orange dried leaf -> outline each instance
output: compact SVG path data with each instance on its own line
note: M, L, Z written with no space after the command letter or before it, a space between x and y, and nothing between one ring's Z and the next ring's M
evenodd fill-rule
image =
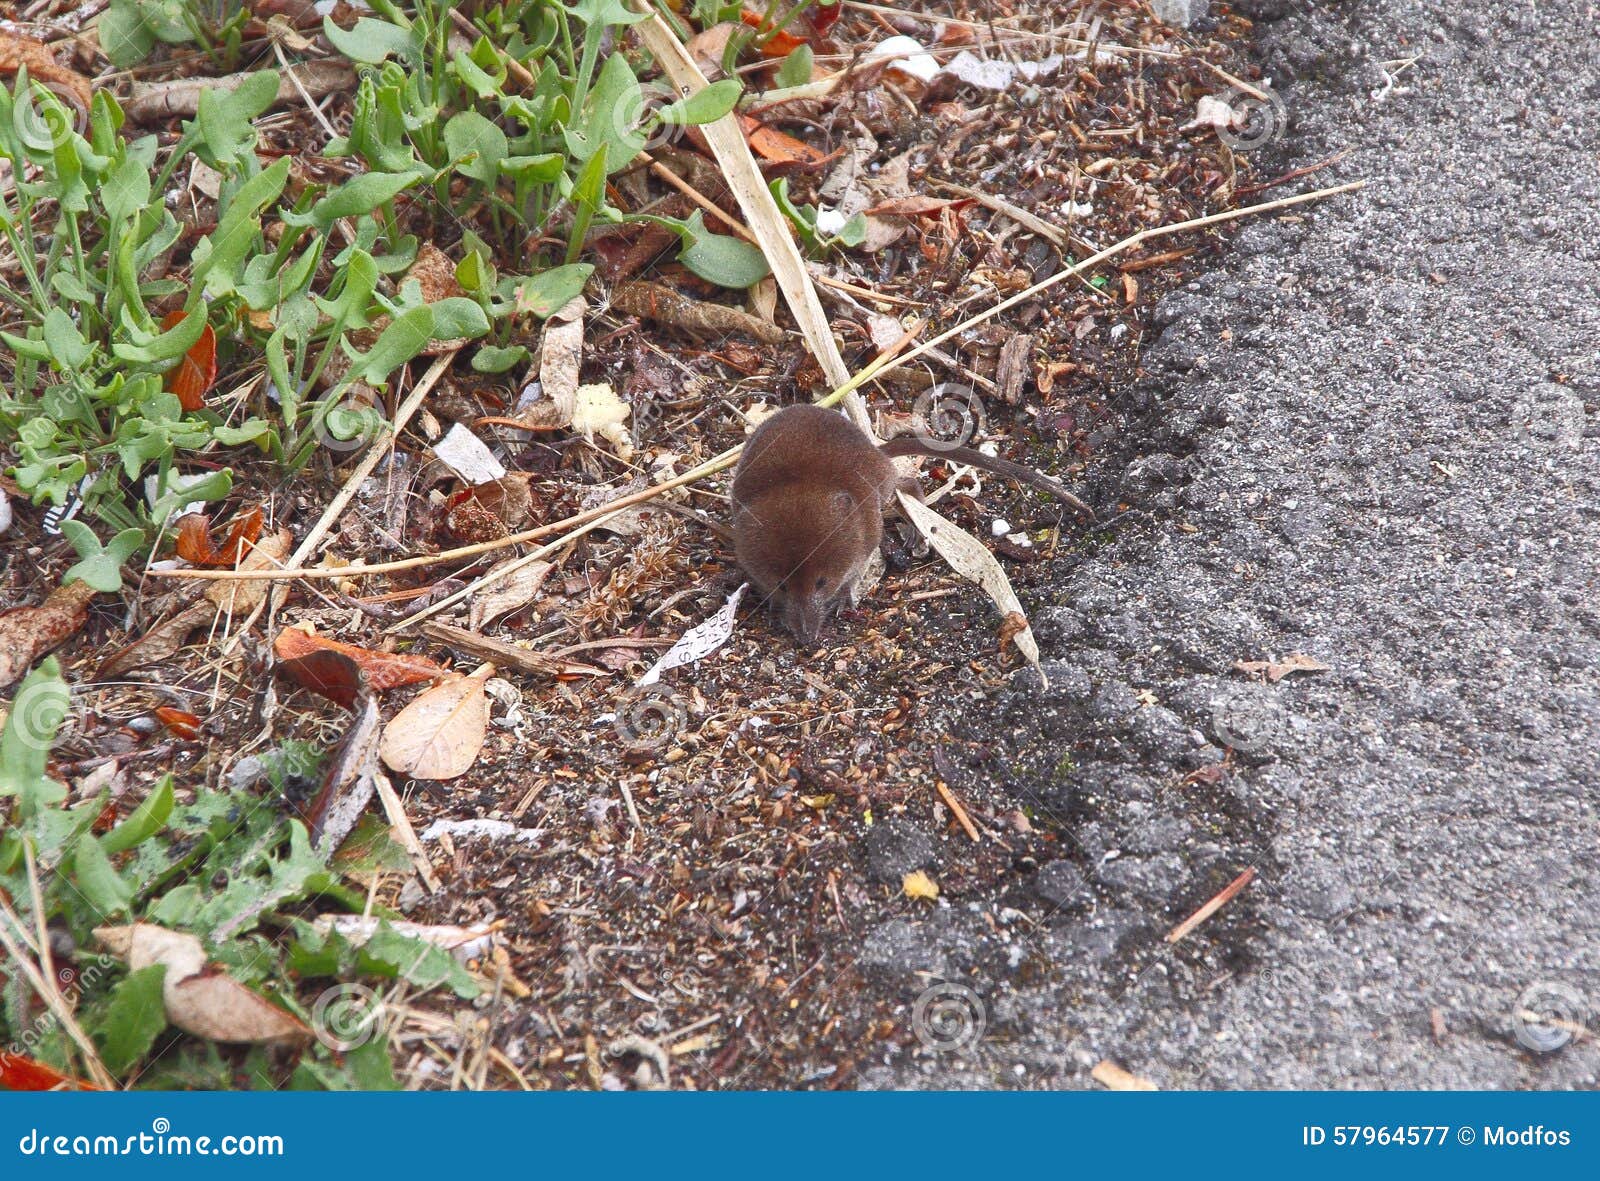
M184 411L194 411L204 408L204 396L210 389L217 375L216 346L216 334L208 322L203 329L199 339L165 376L165 390L176 395ZM168 331L184 320L187 313L181 310L168 313L161 322L162 331Z
M71 1090L92 1091L100 1089L89 1083L61 1074L53 1068L26 1056L5 1051L0 1053L0 1090L15 1091L38 1091Z
M176 737L183 739L193 739L198 737L198 730L201 720L197 715L171 707L159 707L154 710L156 718Z
M779 30L761 48L762 57L773 59L780 59L786 57L797 48L808 43L805 38L793 34L785 30ZM759 29L764 19L762 14L745 9L741 13L741 19L744 24L754 29Z
M364 672L372 689L377 692L409 684L438 679L448 671L431 659L420 656L380 652L340 642L297 627L281 630L274 642L274 654L280 662L289 662L320 652L334 652L348 657ZM320 692L314 684L306 686Z
M259 536L263 522L262 510L258 506L235 518L226 541L220 550L212 546L209 535L210 517L200 513L187 514L178 520L175 551L179 557L194 564L216 566L235 566L254 544Z
M816 164L826 158L821 151L783 132L762 123L757 119L747 116L740 116L740 122L748 143L755 154L770 162Z

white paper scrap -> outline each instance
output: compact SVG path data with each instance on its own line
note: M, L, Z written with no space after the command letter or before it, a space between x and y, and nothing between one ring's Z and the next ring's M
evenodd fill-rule
M716 613L684 634L636 683L636 687L642 688L656 683L663 672L681 665L698 662L725 644L732 634L738 605L748 587L748 583L741 585Z

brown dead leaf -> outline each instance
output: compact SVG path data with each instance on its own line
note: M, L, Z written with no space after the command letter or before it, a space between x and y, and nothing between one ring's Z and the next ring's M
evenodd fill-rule
M486 663L470 676L454 676L423 692L387 724L379 751L384 762L398 773L419 779L442 780L457 777L471 767L483 747L490 713L484 687L495 669Z
M36 659L57 646L80 629L86 621L88 604L97 592L79 580L57 588L39 606L18 608L0 615L0 688L8 687L22 676Z
M48 46L40 42L0 30L0 76L13 76L25 67L30 77L45 86L75 109L79 128L87 124L92 96L92 86L90 80L77 72L57 64Z
M293 1015L279 1008L208 962L199 938L145 922L125 926L96 928L93 935L113 954L125 960L132 971L159 964L166 968L163 984L163 1001L169 1023L195 1036L228 1043L277 1044L305 1041L312 1032Z
M484 626L531 603L537 595L554 567L552 563L540 561L520 565L503 579L495 580L495 571L502 566L518 563L521 559L511 559L490 570L485 576L492 584L472 598L469 608L469 630L481 631Z
M290 1044L310 1040L311 1030L295 1017L237 981L220 968L208 967L198 973L172 984L170 974L163 988L163 999L170 1022L191 1035L218 1042L240 1044Z
M1276 683L1294 672L1316 672L1329 671L1329 666L1301 653L1296 652L1290 654L1281 661L1238 661L1232 666L1234 670L1256 679L1264 679L1268 682Z
M378 761L380 722L376 701L369 689L362 685L353 707L355 717L328 766L307 818L307 828L314 848L325 854L339 847L357 824L375 795L377 777L382 774ZM352 660L332 652L321 654L324 659L342 661L351 666L351 674L359 684L362 676Z
M219 566L234 566L258 539L263 521L262 509L257 506L235 517L226 540L219 550L210 540L210 518L204 513L189 513L180 518L176 525L175 551L179 557L196 565Z
M431 304L447 298L465 295L456 277L455 265L443 251L430 242L424 242L419 249L415 260L405 275L406 279L415 279L419 284L424 302Z
M200 599L175 615L151 628L145 634L111 655L99 666L94 675L95 680L115 679L131 669L162 663L177 654L193 631L212 622L217 612L216 604L208 599Z
M335 653L347 658L364 673L373 692L381 692L397 687L437 679L446 675L447 670L428 657L406 654L381 652L341 642L318 634L306 625L280 630L274 642L274 654L280 662L292 662L318 652ZM318 685L301 681L305 687L329 697ZM351 701L330 697L349 708Z
M583 313L587 305L582 296L578 296L549 318L544 327L540 352L539 378L544 399L530 408L526 417L532 415L538 424L554 428L566 427L570 422L575 409L584 341Z
M251 612L264 600L271 584L264 580L243 580L239 581L216 581L209 583L205 596L222 612L240 616ZM291 547L293 539L290 530L282 529L261 538L239 566L240 570L258 570L281 566Z

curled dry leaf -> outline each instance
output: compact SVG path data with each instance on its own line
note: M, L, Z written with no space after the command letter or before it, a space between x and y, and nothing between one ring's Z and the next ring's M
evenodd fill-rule
M175 550L178 556L195 565L218 566L235 566L257 540L263 524L262 509L258 506L235 517L225 542L220 548L213 545L210 538L210 518L204 513L188 513L178 519L176 526Z
M280 630L274 642L274 654L286 673L305 687L350 708L356 688L348 674L324 681L325 673L336 671L333 665L301 665L293 663L319 653L337 654L347 659L364 674L372 690L379 693L396 687L437 679L448 674L445 668L429 658L416 655L381 652L341 642L318 634L307 625ZM337 689L338 696L325 690L325 686ZM301 679L301 672L311 675L312 679Z
M355 718L326 770L307 822L308 832L314 848L325 854L339 847L354 829L376 793L377 779L382 773L378 765L379 715L374 696L363 686L354 705ZM351 675L360 683L360 674L353 661L336 653L326 653L323 658L343 661L351 666Z
M183 409L187 411L197 411L205 408L204 395L210 390L218 371L216 334L208 322L202 330L201 336L164 376L164 388L177 396ZM188 313L180 310L167 314L161 321L162 331L169 331L183 321Z
M57 646L80 629L86 621L88 604L97 592L80 580L55 589L39 606L18 608L0 615L0 688L8 687L22 676L36 659Z
M933 547L958 574L980 586L997 605L1005 622L1004 629L1021 653L1037 671L1042 682L1046 676L1040 667L1038 648L1025 614L1005 573L989 550L982 543L919 501L902 493L897 493L902 510Z
M209 963L199 938L144 922L124 926L95 928L94 935L106 949L126 962L132 971L159 964L166 968L163 984L163 1002L169 1022L185 1032L214 1041L253 1044L279 1044L306 1041L312 1034L303 1023Z
M1234 670L1256 679L1264 679L1271 683L1276 683L1288 675L1298 672L1320 672L1329 670L1329 666L1302 653L1296 652L1290 654L1281 661L1238 661L1232 666Z
M576 404L584 339L583 313L587 306L582 296L576 296L547 320L543 330L540 357L539 379L544 399L527 408L518 418L530 429L560 429L570 425Z
M423 692L386 725L379 751L384 762L397 772L416 779L443 780L457 777L471 767L483 747L490 715L484 686L495 669L486 663L470 676L454 676Z
M158 707L153 711L156 718L174 737L185 740L197 739L202 719L191 712L170 707Z
M244 580L240 581L212 581L204 594L223 613L232 612L235 616L247 614L265 599L271 584L263 580ZM289 530L282 529L260 538L239 566L240 570L255 570L281 566L290 549L293 539Z
M496 572L504 567L517 564L521 559L511 559L498 565L487 572L491 583L486 589L472 598L469 608L469 628L473 631L481 631L483 627L531 603L537 595L554 566L551 562L539 561L519 565L503 578L495 579Z

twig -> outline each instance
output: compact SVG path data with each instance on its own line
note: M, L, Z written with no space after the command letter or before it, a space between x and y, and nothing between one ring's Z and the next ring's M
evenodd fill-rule
M1253 866L1248 868L1211 899L1203 905L1187 919L1172 929L1165 938L1169 944L1176 944L1208 919L1241 892L1256 876L1256 870Z
M1318 163L1293 169L1271 180L1239 187L1235 191L1239 196L1266 190L1324 169L1343 160L1351 150L1347 148Z
M935 790L944 802L948 806L971 840L975 843L980 843L980 835L965 809L943 781L935 780Z
M431 893L437 892L441 885L419 840L398 796L386 775L379 773L374 776L374 784L392 829L395 833L399 842L406 850L419 876Z
M755 244L757 240L753 232L737 219L725 212L686 181L643 151L640 156L648 163L651 172L677 190L700 208L718 219L746 241Z

